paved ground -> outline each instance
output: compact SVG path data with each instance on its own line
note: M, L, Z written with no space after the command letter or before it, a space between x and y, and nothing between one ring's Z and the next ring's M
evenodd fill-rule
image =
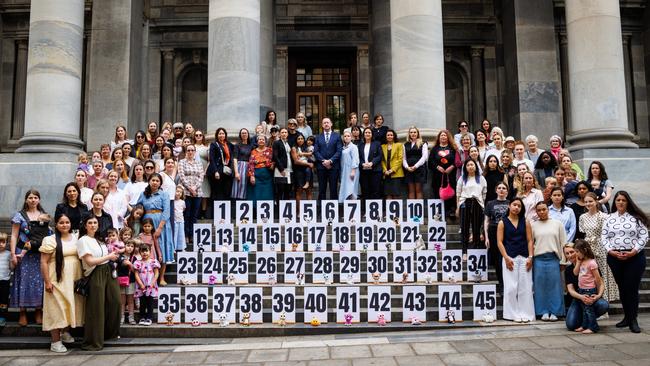
M600 322L603 332L593 335L579 335L566 331L561 323L539 323L517 326L493 326L480 328L338 335L291 337L186 340L182 343L199 343L195 345L180 345L172 339L124 339L101 352L89 353L75 349L64 355L55 355L46 350L20 350L0 351L0 365L101 365L210 365L214 364L263 365L452 365L472 366L479 365L533 365L537 364L604 365L650 365L650 331L635 334L614 327L614 320ZM650 330L650 314L640 317L640 325ZM1 344L18 340L0 339Z

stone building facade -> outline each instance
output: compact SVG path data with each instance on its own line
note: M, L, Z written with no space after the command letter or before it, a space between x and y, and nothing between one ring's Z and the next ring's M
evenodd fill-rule
M211 134L221 125L234 135L243 125L252 129L268 109L276 110L280 123L304 110L315 129L325 114L340 122L352 111L384 114L386 123L400 132L415 124L430 138L441 128L455 129L458 121L465 118L475 130L485 117L502 127L507 134L520 138L535 133L545 145L552 134L564 135L581 163L598 158L624 175L625 187L631 190L645 177L627 162L629 156L650 160L649 146L650 62L650 8L645 0L165 0L0 0L0 186L8 204L21 201L24 188L33 185L60 198L60 189L75 167L69 155L83 149L92 150L112 139L116 124L126 124L130 135L150 121L188 121ZM2 208L1 217L15 208Z

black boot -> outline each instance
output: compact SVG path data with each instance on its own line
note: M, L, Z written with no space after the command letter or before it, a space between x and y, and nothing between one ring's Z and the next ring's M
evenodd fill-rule
M636 318L634 318L630 321L629 328L632 333L640 333L641 331L641 329L640 329Z
M626 316L624 316L623 320L615 324L616 327L618 328L622 328L630 326L630 322L628 320Z

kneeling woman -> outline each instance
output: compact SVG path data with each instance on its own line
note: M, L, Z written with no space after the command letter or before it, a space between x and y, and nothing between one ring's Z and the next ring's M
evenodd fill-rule
M503 272L504 291L503 310L504 319L520 322L529 322L535 318L535 310L533 301L532 282L532 263L533 245L531 224L526 220L524 204L520 198L514 198L509 204L507 216L499 222L497 229L497 239L499 250L503 258L502 266L506 268Z

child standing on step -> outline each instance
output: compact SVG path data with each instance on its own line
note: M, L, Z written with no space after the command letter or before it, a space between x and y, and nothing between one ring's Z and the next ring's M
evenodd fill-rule
M186 244L184 230L185 221L184 220L184 215L186 206L185 201L184 193L184 189L182 185L177 185L175 190L174 209L174 228L173 232L174 234L174 238L173 242L175 246L175 251L181 251L185 250Z
M133 264L136 260L135 253L136 240L130 239L125 242L124 259L120 264L118 268L118 281L120 285L121 299L121 306L122 312L121 323L124 323L125 306L128 311L128 323L135 326L136 322L134 316L135 276L133 270Z
M142 231L138 237L139 240L144 244L148 245L150 249L150 253L154 259L162 260L161 253L158 243L154 236L154 224L152 218L146 218L142 220Z
M148 326L152 324L154 300L158 295L158 288L157 281L159 273L160 263L155 259L150 257L150 247L143 243L139 248L142 259L135 261L134 265L135 277L138 287L135 292L135 297L140 298L140 320L139 325Z
M5 233L0 233L0 329L6 325L6 317L8 309L10 289L11 265L11 255L10 251L6 249L8 235Z
M594 298L594 303L598 292L598 286L602 286L602 279L599 273L597 262L589 244L584 240L578 239L575 243L576 258L577 262L574 269L574 275L578 275L579 294L588 297ZM585 304L584 302L580 302L583 312L583 319L582 326L574 330L583 334L591 334L599 330L596 317L594 306Z

